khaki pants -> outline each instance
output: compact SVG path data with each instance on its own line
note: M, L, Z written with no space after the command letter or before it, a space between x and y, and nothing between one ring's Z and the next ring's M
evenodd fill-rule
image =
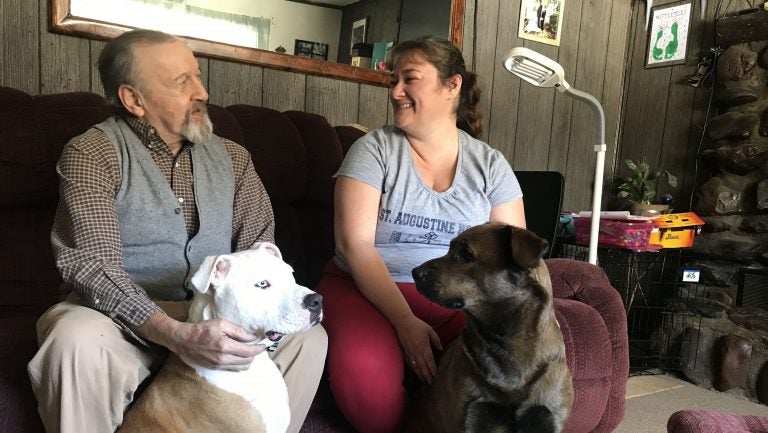
M167 351L150 349L130 342L110 318L92 309L80 305L71 298L52 307L37 321L37 335L40 348L27 367L43 424L48 433L102 433L113 432L122 424L123 414L136 395L136 391L148 377L158 369L167 355ZM323 369L328 338L322 326L316 326L305 332L284 337L276 352L271 352L271 356L283 375L288 389L291 418L288 433L299 432L315 394ZM183 302L158 303L171 317L181 320L186 319L189 303Z

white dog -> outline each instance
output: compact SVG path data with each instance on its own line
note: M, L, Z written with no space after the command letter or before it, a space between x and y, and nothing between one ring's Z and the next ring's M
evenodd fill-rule
M209 369L172 355L146 390L127 414L119 432L248 432L285 433L290 421L287 390L281 374L266 352L261 352L247 370L238 372ZM272 345L285 335L306 330L322 321L322 296L294 282L292 268L283 261L279 249L271 243L261 243L248 250L226 255L207 257L191 281L196 290L189 313L188 322L199 322L212 319L226 319L263 338L258 344Z

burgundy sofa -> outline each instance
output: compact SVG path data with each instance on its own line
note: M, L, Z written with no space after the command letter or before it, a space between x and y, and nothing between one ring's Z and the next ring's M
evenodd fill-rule
M739 415L710 410L699 410L688 409L678 411L672 414L668 420L667 427L668 433L763 433L768 432L768 416L744 415Z
M45 309L65 295L59 288L60 279L54 265L49 239L49 232L58 197L55 164L63 146L69 139L109 116L110 112L101 96L83 91L34 97L14 89L0 87L0 264L0 388L0 432L17 433L43 432L24 366L36 351L35 320ZM276 240L286 259L295 268L297 281L312 288L319 279L321 268L333 253L332 196L332 174L339 165L348 146L363 133L349 126L332 127L322 116L298 111L280 112L262 107L236 105L227 107L209 106L216 133L244 145L251 153L256 168L272 200L276 219ZM625 389L628 376L628 358L626 318L619 294L610 284L602 270L586 263L563 259L550 259L548 263L554 286L556 313L565 338L568 364L574 377L575 401L567 432L611 432L623 417ZM352 431L334 411L328 392L322 388L302 432L307 433Z

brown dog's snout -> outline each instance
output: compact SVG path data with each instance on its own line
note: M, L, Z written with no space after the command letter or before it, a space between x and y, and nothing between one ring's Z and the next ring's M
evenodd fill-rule
M436 283L436 276L434 268L430 266L430 262L428 261L412 269L412 274L417 291L434 302L437 296Z
M462 296L448 295L441 293L443 287L440 283L438 273L443 269L438 267L432 266L433 262L438 259L433 259L413 269L412 274L417 291L423 295L431 301L450 309L462 309L467 305Z
M430 268L429 268L423 264L412 270L412 275L417 285L420 284L430 283L433 277L433 274Z

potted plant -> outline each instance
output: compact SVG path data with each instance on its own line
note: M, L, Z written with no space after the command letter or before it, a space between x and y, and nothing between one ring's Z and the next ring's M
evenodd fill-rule
M665 178L668 184L673 187L677 187L677 178L668 171L658 167L652 169L647 162L637 163L630 159L626 159L625 164L629 170L629 174L625 177L619 177L618 191L617 196L628 200L631 204L631 213L637 215L653 215L662 213L668 210L669 205L654 203L655 196L656 196L658 183L661 178Z

